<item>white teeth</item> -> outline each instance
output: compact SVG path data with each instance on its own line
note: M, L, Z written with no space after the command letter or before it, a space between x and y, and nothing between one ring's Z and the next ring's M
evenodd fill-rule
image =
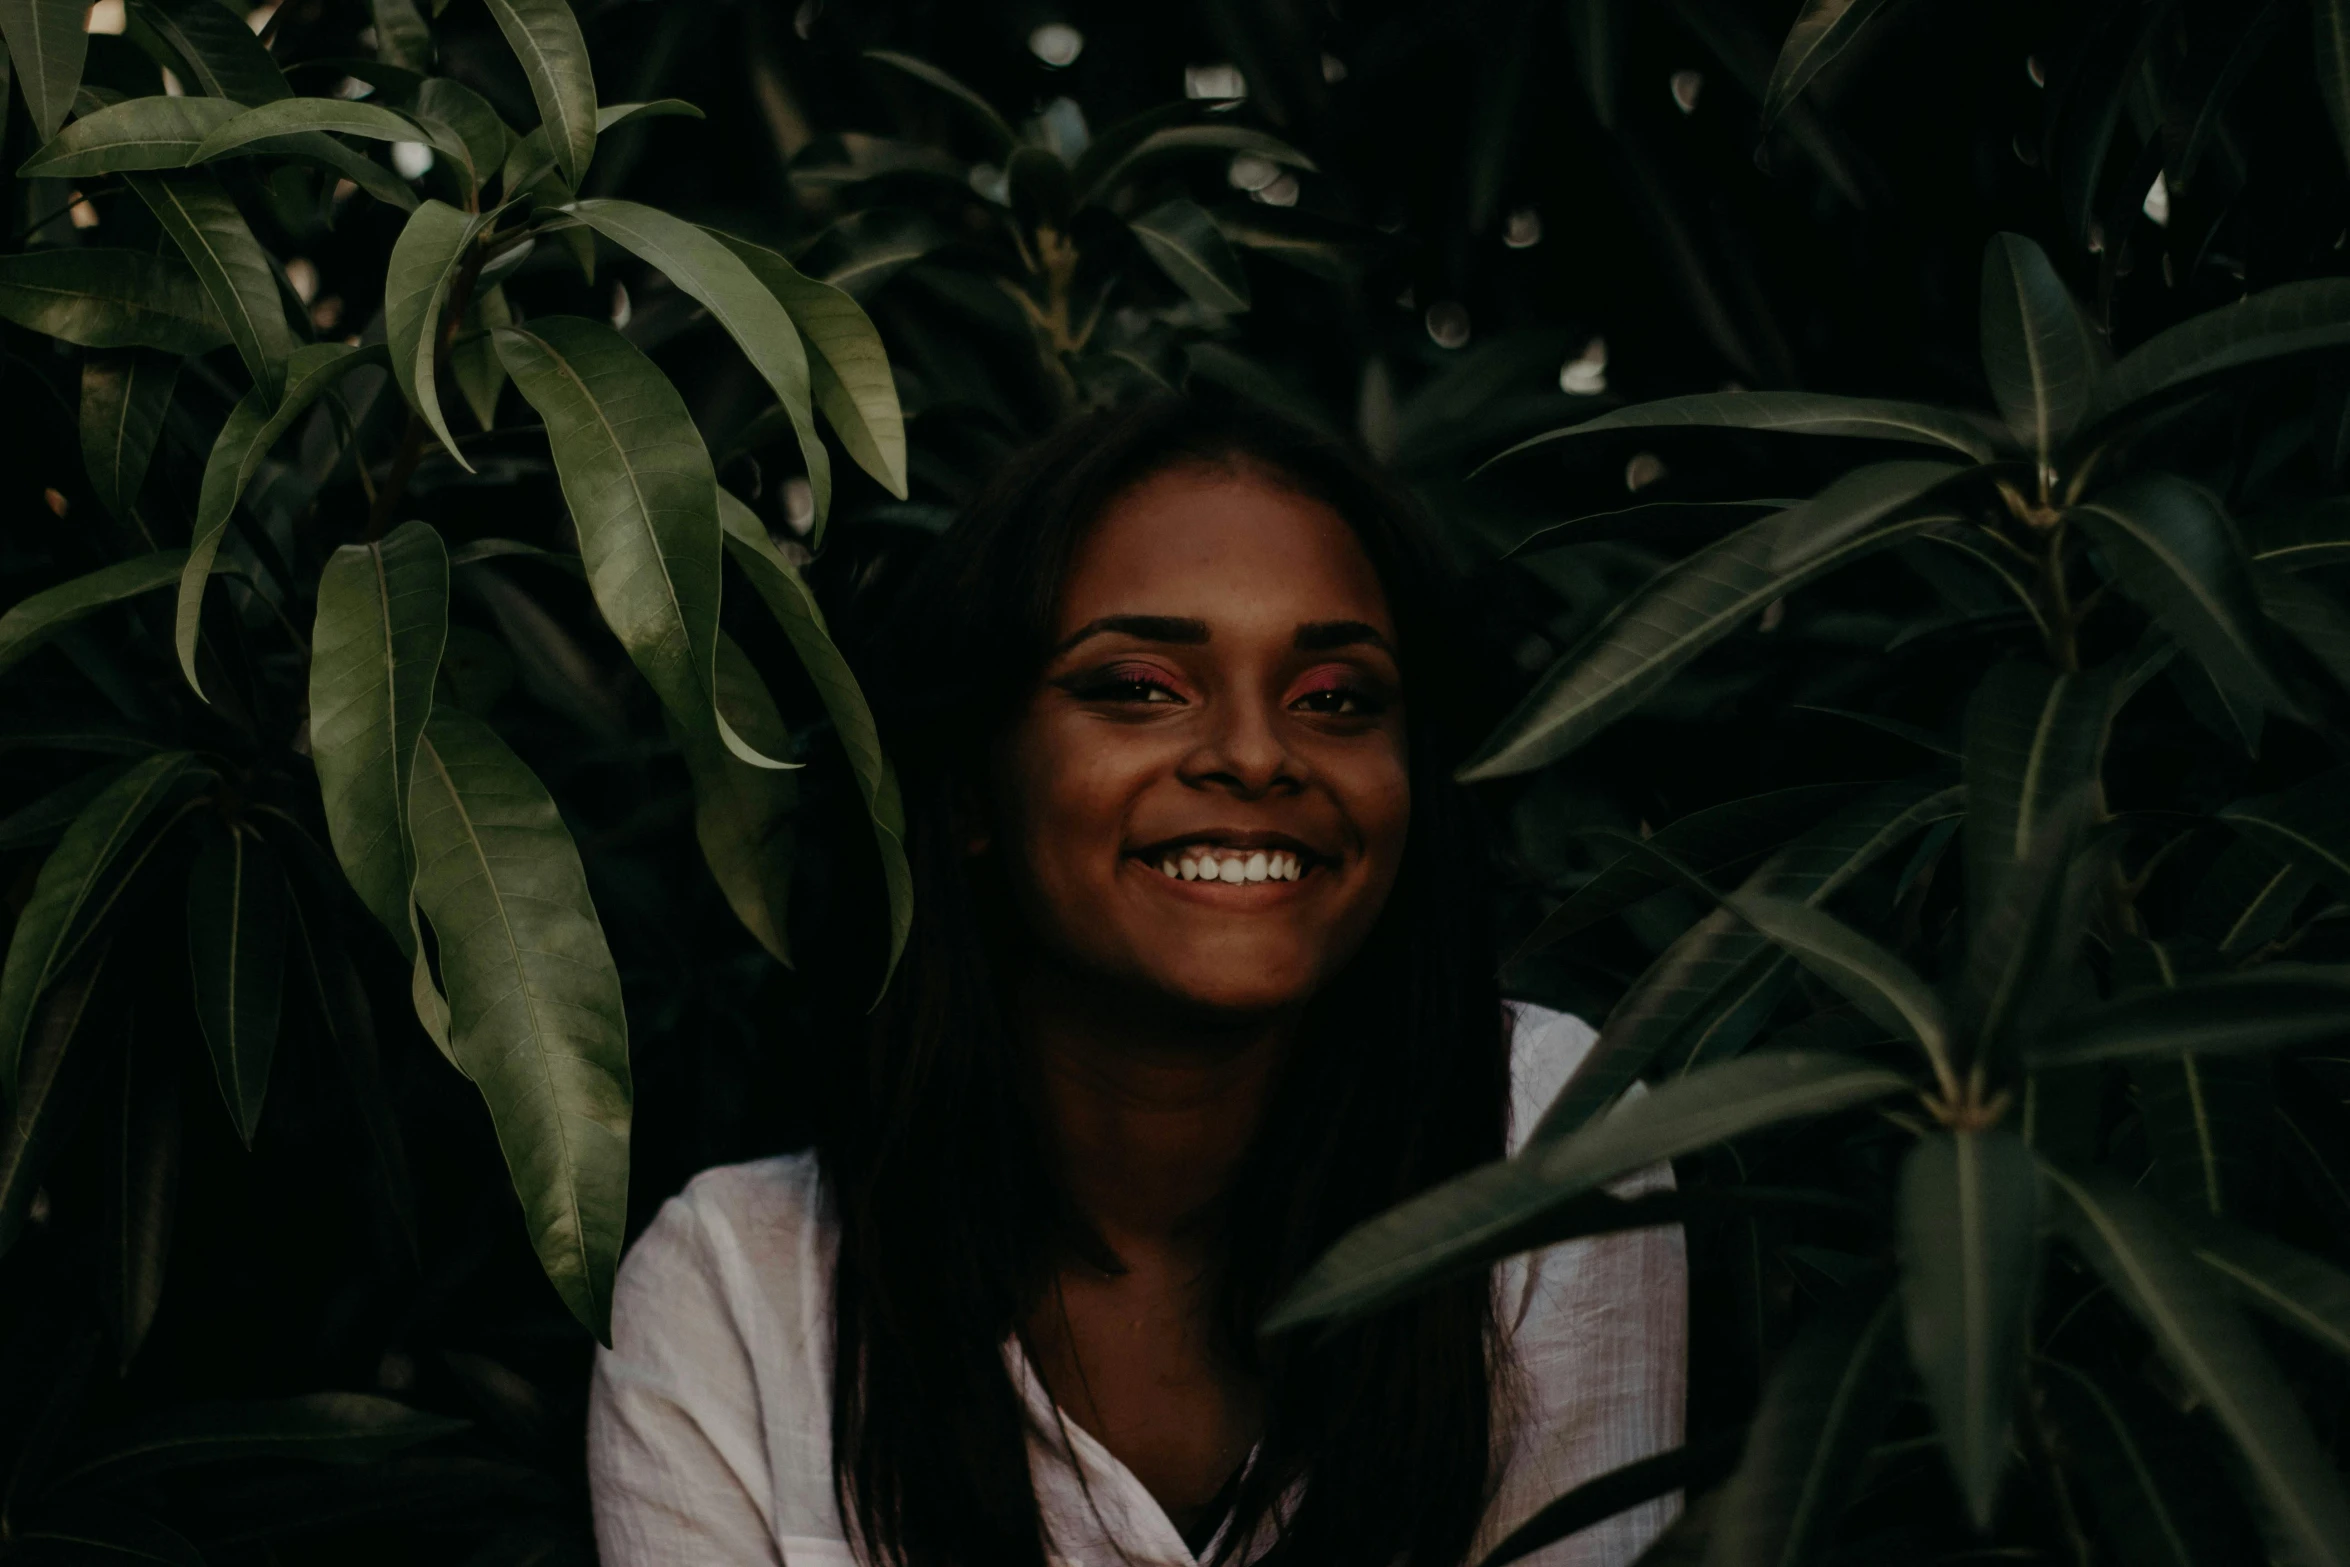
M1266 880L1268 875L1269 859L1265 853L1257 852L1249 856L1244 865L1244 874L1247 880L1254 882Z
M1188 880L1197 880L1200 874L1200 864L1195 858L1186 857L1180 863L1180 871L1181 879Z
M1230 884L1238 884L1246 879L1245 861L1237 857L1229 857L1222 860L1219 865L1219 873L1222 880Z
M1234 851L1205 846L1162 858L1157 868L1170 879L1218 881L1229 883L1300 880L1305 869L1299 854L1280 850Z
M1180 875L1177 865L1171 858L1162 862L1161 867L1162 873L1171 879L1178 879Z

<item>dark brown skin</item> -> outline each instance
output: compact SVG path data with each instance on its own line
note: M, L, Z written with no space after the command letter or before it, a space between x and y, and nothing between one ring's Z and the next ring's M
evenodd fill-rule
M1067 1189L1121 1268L1071 1254L1026 1330L1039 1372L1061 1410L1122 1460L1183 1528L1200 1516L1258 1438L1262 1392L1222 1347L1211 1319L1222 1195L1251 1140L1306 1003L1358 949L1389 894L1402 856L1410 799L1396 632L1373 566L1338 515L1251 469L1184 468L1153 476L1113 503L1084 541L1063 589L1054 656L994 758L988 828L971 845L1003 856L1037 953L1016 987L1016 1023L1030 1052ZM1159 867L1196 843L1299 858L1296 880L1170 880Z

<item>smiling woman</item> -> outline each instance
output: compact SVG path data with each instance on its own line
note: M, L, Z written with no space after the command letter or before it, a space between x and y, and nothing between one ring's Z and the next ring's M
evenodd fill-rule
M1416 1192L1502 1155L1579 1062L1592 1036L1578 1021L1500 1000L1475 821L1457 783L1438 573L1406 501L1349 451L1266 420L1171 400L1088 418L1014 461L932 553L876 638L869 683L904 776L917 917L862 1050L837 1051L816 1153L707 1172L667 1206L624 1263L590 1423L599 1533L607 1563L849 1561L967 1563L1395 1562L1452 1567L1493 1546L1556 1494L1680 1441L1684 1297L1679 1237L1667 1228L1587 1239L1458 1280L1323 1337L1260 1338L1256 1324L1340 1234ZM1539 1562L1628 1563L1671 1514L1658 1502L1557 1544Z

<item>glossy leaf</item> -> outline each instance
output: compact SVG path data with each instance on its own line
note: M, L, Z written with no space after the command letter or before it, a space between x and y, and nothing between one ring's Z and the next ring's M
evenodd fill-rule
M1997 459L2009 444L2004 431L1968 415L1927 405L1799 392L1747 391L1684 395L1636 405L1518 443L1491 460L1494 464L1523 452L1563 440L1621 430L1703 428L1734 429L1889 441L1950 448L1983 463Z
M2101 1060L2188 1054L2268 1053L2327 1041L2350 1031L2350 966L2273 963L2242 973L2184 980L2174 988L2143 990L2100 1005L2057 1023L2027 1054L2035 1066L2045 1067Z
M944 71L922 60L894 51L868 49L863 52L863 57L906 75L940 93L959 108L969 120L987 133L999 153L1007 153L1018 144L1018 139L1001 117L982 97Z
M1611 1114L1560 1140L1530 1146L1522 1157L1477 1168L1353 1229L1315 1263L1263 1325L1271 1333L1312 1321L1354 1318L1409 1292L1485 1242L1629 1172L1786 1121L1834 1113L1911 1088L1908 1077L1851 1058L1821 1053L1756 1054L1711 1067L1625 1102Z
M487 0L490 9L529 82L552 153L567 183L576 189L586 172L595 152L597 95L585 39L568 0Z
M1763 97L1762 120L1765 133L1819 72L1848 47L1880 10L1885 0L1808 0L1782 46Z
M2350 1358L2350 1273L2330 1262L2238 1225L2214 1223L2195 1226L2189 1233L2188 1246L2194 1256L2225 1280L2237 1297L2281 1325L2346 1358Z
M131 173L125 178L173 238L205 290L255 384L275 400L284 383L286 363L297 345L267 256L225 190L208 171Z
M95 1030L110 997L101 988L106 950L86 955L41 1001L20 1062L13 1097L7 1099L7 1121L0 1128L0 1258L5 1256L23 1231L52 1157L74 1130L89 1097L101 1064L96 1052L103 1041L81 1037Z
M1940 1001L1920 976L1902 959L1823 910L1795 899L1759 894L1733 894L1724 899L1727 906L1781 946L1878 1024L1919 1042L1945 1084L1953 1083L1950 1025Z
M679 736L694 795L696 837L709 868L736 916L770 954L788 966L791 961L786 922L793 847L788 825L797 802L797 782L791 773L753 767L732 756L710 731ZM784 754L791 738L762 680L733 640L720 632L717 651L717 702L736 731L767 754Z
M2332 887L2337 895L2350 898L2350 820L2346 820L2340 805L2350 787L2350 771L2335 769L2290 789L2275 794L2233 803L2217 813L2222 822L2291 864L2304 868Z
M2104 349L2039 245L2021 236L2001 233L1992 240L1985 253L1981 294L1982 359L1997 404L2015 437L2044 467L2085 416L2098 395Z
M473 471L447 428L436 386L441 342L441 321L451 288L475 242L492 221L488 215L468 215L444 203L429 199L415 208L393 247L386 275L384 301L385 339L393 374L411 408L420 415L459 465Z
M85 468L100 503L118 517L128 517L142 487L182 363L177 357L136 351L120 354L89 354L83 362L78 428Z
M426 142L455 157L463 157L465 148L452 137L435 135L436 128L376 104L333 98L303 97L282 99L230 114L211 127L185 162L200 164L268 139L305 132L328 132L382 142Z
M48 248L0 257L0 318L76 346L103 349L145 347L180 355L203 354L227 341L226 329L193 271L177 257L121 248Z
M29 898L18 915L0 976L0 1092L13 1100L20 1059L39 999L64 974L85 934L121 893L126 862L135 864L142 853L142 831L156 812L179 801L201 767L196 758L186 751L165 751L149 756L127 770L83 810L42 865Z
M590 896L578 852L544 786L485 724L444 706L431 713L417 755L409 807L417 859L416 902L439 939L440 970L449 1004L449 1039L459 1064L484 1095L540 1264L575 1317L608 1343L611 1292L625 1228L631 1095L626 1020L618 977Z
M2279 1540L2302 1560L2334 1567L2350 1562L2350 1500L2284 1379L2252 1333L2219 1293L2218 1284L2171 1232L2155 1205L2106 1175L2080 1175L2043 1165L2058 1202L2059 1228L2150 1331L2165 1358L2232 1439Z
M87 48L85 0L0 0L0 29L36 135L46 138L56 132L69 110L82 77Z
M69 178L130 170L177 169L190 164L210 132L245 112L224 98L156 96L131 99L102 107L67 124L19 167L19 176Z
M197 1465L258 1458L285 1458L341 1464L367 1464L430 1439L466 1429L469 1423L411 1408L381 1396L347 1392L322 1392L281 1399L187 1404L143 1414L99 1433L94 1454L59 1479L58 1486L93 1492L111 1490L156 1475Z
M146 28L177 55L188 90L256 106L293 95L271 53L244 22L242 14L213 0L129 0L130 20Z
M2279 285L2188 320L2161 333L2121 358L2107 374L2099 404L2099 418L2113 417L2210 375L2291 354L2350 343L2350 278L2325 278Z
M67 627L107 606L167 586L178 579L188 554L184 549L158 551L108 566L24 598L0 616L0 672L5 672Z
M113 1330L118 1373L127 1373L151 1326L161 1301L176 1215L183 1127L179 1095L180 1063L164 1051L153 1027L144 1025L134 1000L127 1047L121 1054L115 1091L105 1108L104 1136L100 1139L103 1176L101 1292Z
M856 301L844 290L808 277L775 251L711 230L785 307L810 347L809 366L815 402L854 461L900 500L907 496L907 458L903 415L889 362L877 330Z
M1231 246L1204 209L1187 199L1175 197L1128 221L1128 226L1149 256L1166 276L1204 309L1225 313L1245 311L1251 302L1248 281Z
M1466 781L1480 781L1532 770L1576 749L1592 735L1635 707L1703 651L1761 612L1770 602L1836 567L1915 534L1937 519L1913 514L1911 508L1961 470L1942 463L1894 462L1862 468L1839 479L1808 501L1752 523L1663 572L1633 596L1549 671L1458 775Z

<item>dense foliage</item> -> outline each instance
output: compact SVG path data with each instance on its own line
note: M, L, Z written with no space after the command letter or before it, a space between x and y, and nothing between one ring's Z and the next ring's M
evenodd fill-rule
M1928 0L1106 8L449 3L129 1L4 0L12 78L0 623L0 840L14 925L0 999L11 1114L0 1149L0 1553L346 1560L458 1544L490 1562L587 1554L576 1445L581 1378L621 1240L694 1167L793 1145L795 1057L873 993L905 914L886 770L823 615L859 623L995 456L1081 403L1182 383L1356 433L1421 487L1470 579L1494 735L1473 761L1507 842L1515 991L1607 1021L1594 1057L1523 1155L1365 1227L1304 1283L1286 1322L1370 1309L1418 1280L1530 1245L1663 1219L1689 1227L1697 1335L1690 1445L1562 1500L1542 1534L1681 1485L1695 1501L1665 1560L2349 1561L2350 1233L2350 826L2349 381L2350 23L2339 0L1964 5ZM1672 1155L1680 1191L1619 1204L1613 1175Z

